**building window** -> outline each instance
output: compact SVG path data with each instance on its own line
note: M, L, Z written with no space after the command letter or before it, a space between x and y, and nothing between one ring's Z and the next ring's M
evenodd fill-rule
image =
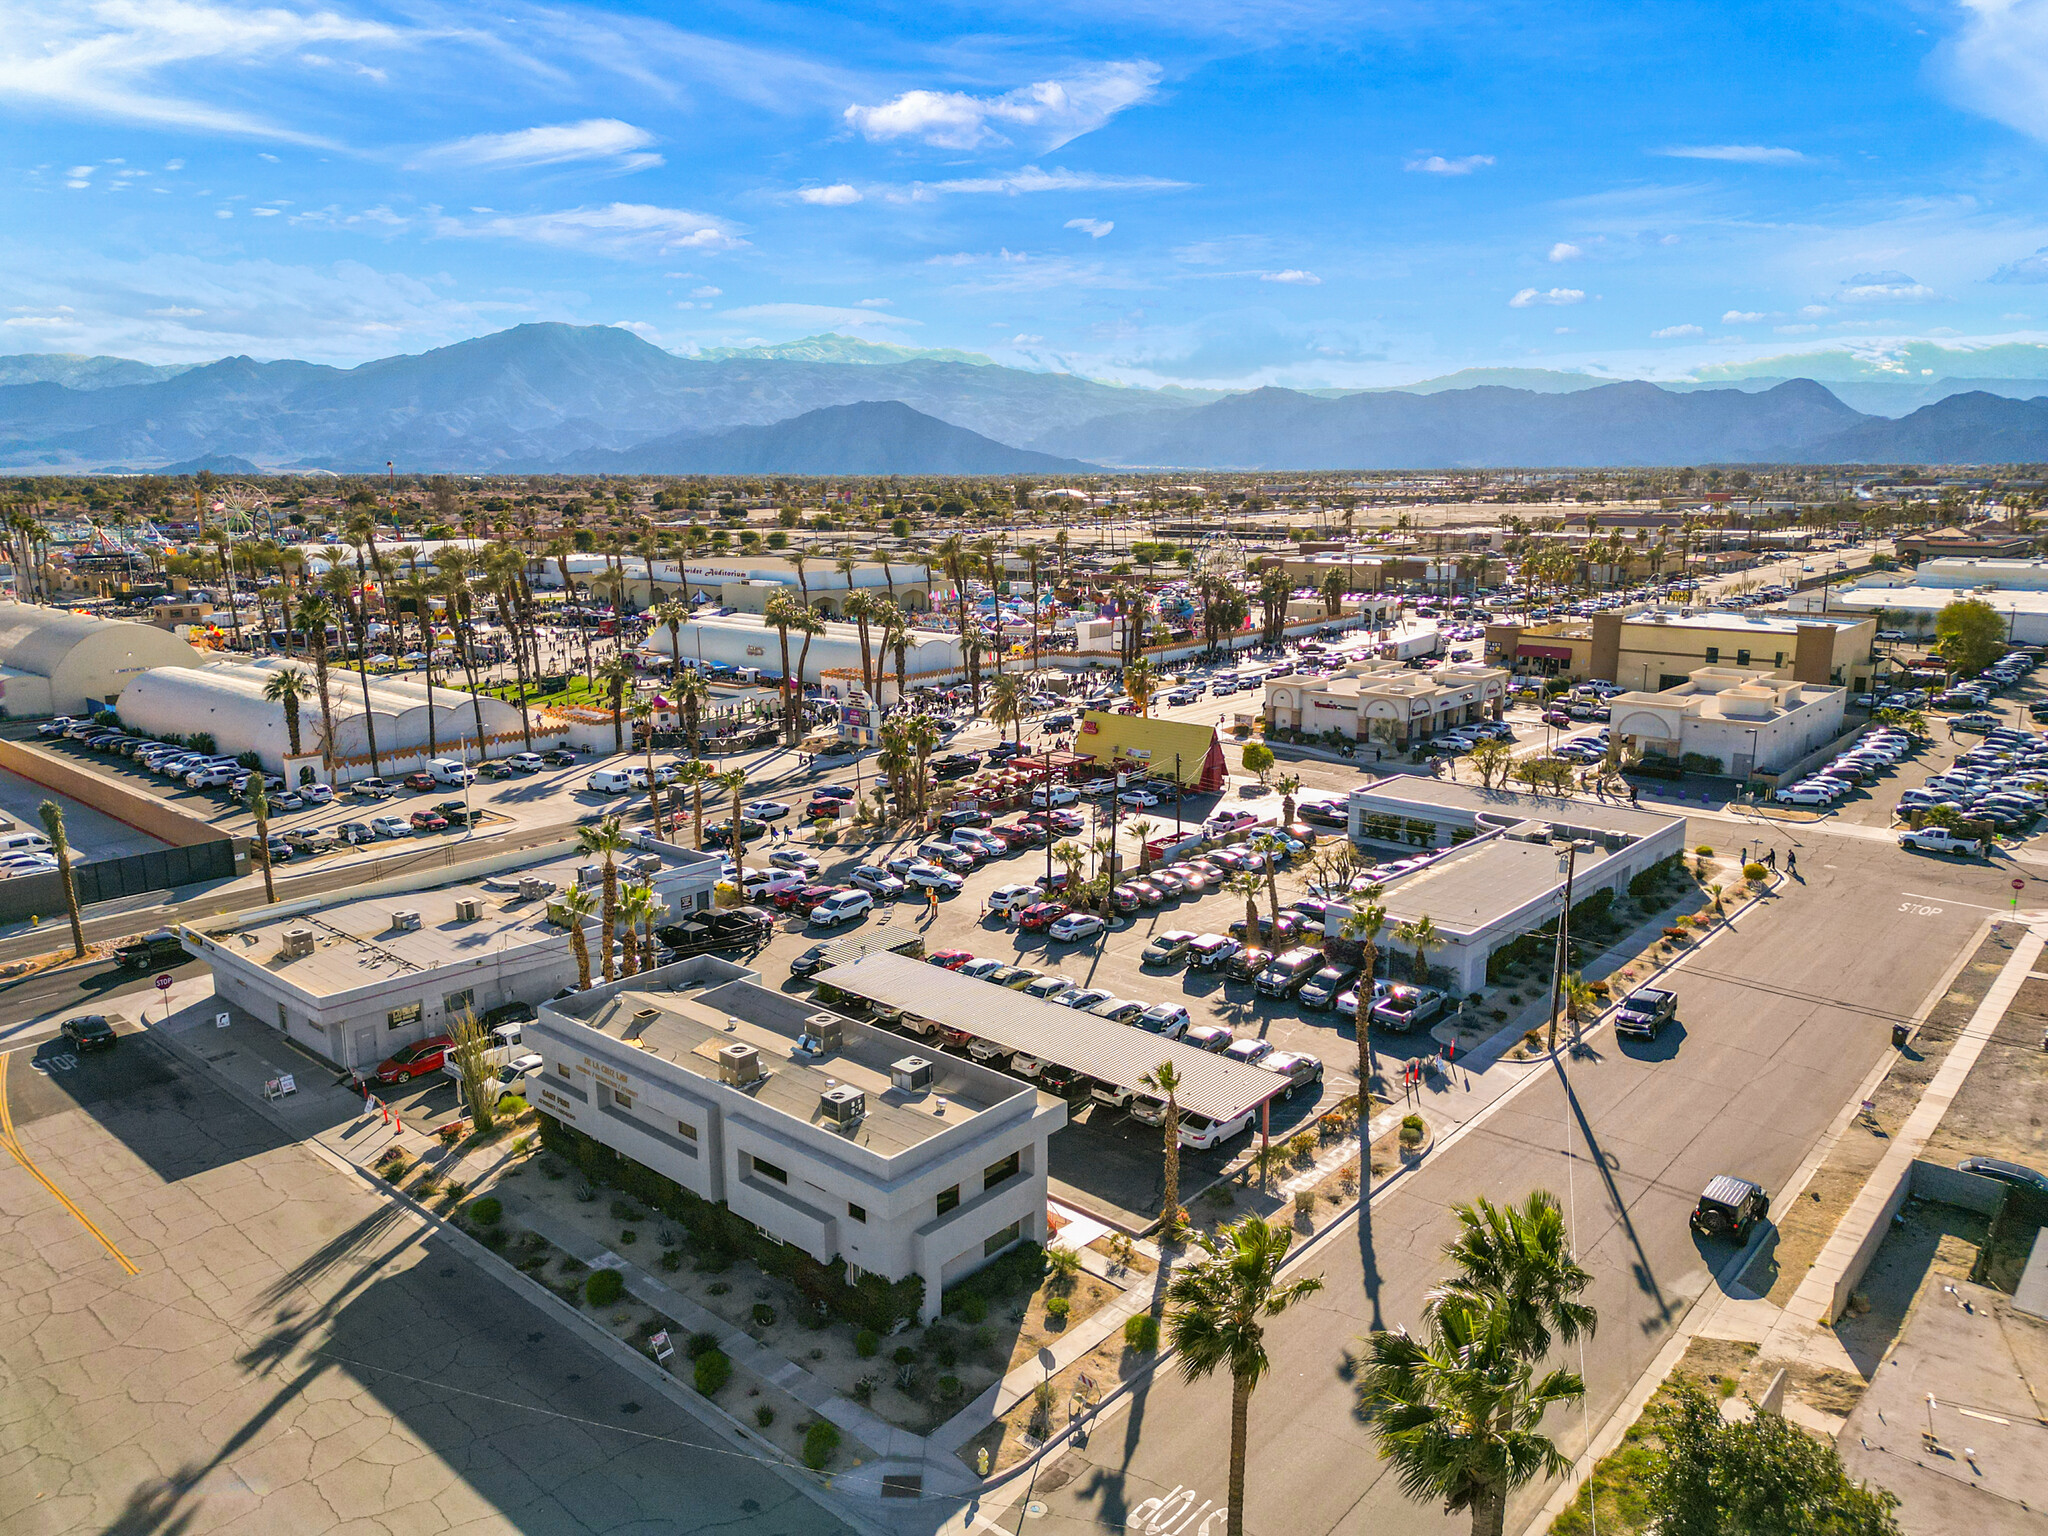
M571 1070L567 1063L563 1062L556 1062L556 1071L559 1076L564 1079L571 1079Z
M1742 649L1737 652L1736 662L1738 666L1743 667L1750 666L1751 654L1747 649Z
M473 1011L474 1005L473 989L464 989L445 996L443 1000L443 1010L446 1015L457 1017Z
M983 1187L985 1191L991 1189L1018 1174L1020 1170L1020 1154L1014 1151L1005 1158L987 1167L984 1171Z
M849 1217L854 1221L865 1224L867 1220L867 1214L863 1206L849 1202L847 1209Z
M983 1247L984 1257L991 1256L1018 1239L1023 1231L1021 1218L986 1238Z
M633 1096L626 1092L615 1088L611 1090L613 1100L619 1107L629 1110L633 1108Z
M1719 646L1706 646L1704 660L1709 666L1719 662Z
M768 1163L756 1156L751 1158L751 1164L754 1174L786 1186L788 1182L788 1175L784 1169Z
M676 1122L678 1136L693 1142L698 1139L698 1131L695 1126L687 1122L679 1120Z
M939 1192L936 1204L937 1215L943 1215L957 1208L960 1203L959 1185L955 1185Z
M1785 663L1785 653L1779 650L1775 655L1774 665L1781 668Z
M423 1016L423 1004L415 1003L406 1007L390 1011L387 1015L387 1029L394 1031L401 1030L419 1023Z

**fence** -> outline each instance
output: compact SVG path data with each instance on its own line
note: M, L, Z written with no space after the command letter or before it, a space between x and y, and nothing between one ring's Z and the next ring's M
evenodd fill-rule
M211 841L73 865L73 876L79 906L84 909L101 902L158 890L169 890L193 882L231 878L236 874L234 842L221 836ZM0 881L0 921L18 921L31 918L61 919L66 912L61 873L49 872Z

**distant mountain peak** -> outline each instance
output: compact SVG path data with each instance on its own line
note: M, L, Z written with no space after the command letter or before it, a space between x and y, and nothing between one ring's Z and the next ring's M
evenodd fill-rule
M982 354L952 349L923 349L872 341L835 333L826 333L779 344L750 347L708 348L693 355L704 361L741 360L883 365L914 361L938 361L984 366L997 366L992 358Z

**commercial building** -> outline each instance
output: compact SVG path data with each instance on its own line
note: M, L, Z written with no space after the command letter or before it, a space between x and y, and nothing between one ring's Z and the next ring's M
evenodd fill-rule
M1647 692L1680 686L1700 667L1752 668L1810 683L1866 691L1878 667L1874 621L1853 612L1819 614L1653 608L1632 613L1601 612L1586 620L1535 626L1487 625L1486 659L1524 674L1610 681Z
M2034 539L2024 531L1992 525L1981 525L1971 529L1949 526L1918 533L1901 534L1893 542L1901 558L1924 562L1931 558L1999 559L2003 560L2024 558L2036 548Z
M190 669L202 666L206 658L191 645L152 625L90 616L41 605L0 601L0 703L13 719L64 713L83 714L112 706L133 680L153 669Z
M432 688L413 678L371 677L366 717L363 679L352 670L331 666L328 693L334 711L331 731L322 710L312 665L269 658L254 662L223 662L196 668L158 668L137 676L121 691L118 712L125 729L157 737L211 735L217 752L237 756L253 750L267 769L297 780L300 767L311 767L323 780L323 742L331 740L339 782L370 774L370 730L374 728L380 766L387 771L407 769L435 753L474 760L493 754L479 747L479 719L485 748L512 740L521 730L516 705L442 686ZM263 696L266 686L288 665L301 672L307 689L299 702L299 754L294 757L284 706Z
M1700 668L1684 683L1661 691L1624 693L1610 700L1612 739L1635 751L1700 763L1700 771L1746 778L1753 773L1778 774L1835 740L1843 731L1847 692L1844 688L1791 681L1755 670Z
M1940 610L1956 599L1971 598L1986 602L2006 620L2007 638L2017 644L2048 644L2048 561L2025 559L1941 558L1925 560L1916 570L1875 574L1828 592L1829 608L1872 620L1880 628L1931 636ZM1800 607L1818 600L1813 594L1801 594Z
M1073 752L1096 766L1177 782L1187 789L1211 792L1222 789L1227 781L1227 768L1219 735L1213 726L1097 710L1084 711L1075 734Z
M843 617L846 598L856 589L891 597L904 612L922 612L933 606L932 574L922 565L877 562L856 564L850 579L823 554L807 562L800 578L796 567L779 555L695 557L678 561L657 559L650 563L629 555L617 560L602 554L571 554L564 559L538 559L530 566L530 580L541 590L563 590L563 566L566 562L570 590L577 595L611 601L614 582L622 582L626 606L639 611L670 599L711 601L742 612L761 613L769 597L782 589L807 594L810 605L827 617ZM941 580L939 592L950 595L951 585Z
M1386 883L1382 900L1387 912L1386 933L1427 916L1444 943L1427 957L1433 972L1461 993L1482 989L1491 956L1516 940L1553 922L1564 902L1566 844L1575 845L1571 892L1574 905L1625 888L1630 879L1667 857L1684 854L1684 818L1625 806L1482 789L1475 785L1400 775L1376 781L1349 796L1350 836L1369 851L1382 842L1413 856L1418 848L1443 850L1427 863ZM1326 932L1340 934L1351 909L1334 906L1326 916ZM1382 948L1399 949L1383 937Z
M1066 1121L1064 1102L1022 1081L757 984L750 973L700 959L543 1005L522 1041L545 1058L531 1099L545 1113L825 1263L845 1263L849 1282L868 1272L890 1281L923 1278L922 1320L938 1317L944 1289L1018 1243L1047 1241L1047 1141Z
M1452 663L1429 670L1412 669L1397 661L1357 661L1328 676L1284 676L1265 683L1265 708L1269 733L1293 729L1317 738L1333 731L1347 741L1372 742L1388 750L1400 750L1430 735L1453 726L1502 716L1510 676L1504 668L1476 663Z
M683 666L721 665L759 670L766 679L779 681L783 667L781 639L777 631L757 614L704 610L672 631L666 625L655 628L640 647L640 654L665 669L678 654ZM827 681L830 673L842 687L848 679L857 687L863 660L858 626L827 621L822 634L810 638L807 652L803 635L790 636L788 666L804 685ZM902 664L905 680L912 687L948 682L963 674L958 636L933 630L910 630ZM896 657L893 649L884 652L879 633L870 628L868 664L883 663L884 704L895 700Z
M467 1008L480 1015L510 1001L536 1004L579 981L577 963L552 897L564 888L600 885L602 869L563 847L550 856L524 852L481 862L488 872L428 887L399 881L337 904L323 897L267 909L247 919L179 928L187 949L211 965L220 997L351 1072L366 1072L404 1045L448 1030ZM709 906L720 860L640 834L616 862L620 881L649 885L665 911L664 923ZM594 971L602 972L600 918L595 911L585 926Z

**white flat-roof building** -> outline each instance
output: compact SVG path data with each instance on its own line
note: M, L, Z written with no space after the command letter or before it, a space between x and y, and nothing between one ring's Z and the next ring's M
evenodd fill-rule
M1454 725L1501 717L1510 676L1504 668L1476 663L1452 663L1430 670L1412 669L1397 661L1357 661L1328 676L1292 675L1271 679L1264 685L1268 729L1294 729L1317 737L1333 730L1347 740L1373 741L1393 751Z
M609 597L608 581L623 579L627 602L642 610L664 600L705 598L758 613L770 592L784 588L807 592L811 605L828 617L842 616L849 592L863 588L894 599L905 612L922 611L932 604L931 573L922 565L863 561L854 568L851 583L822 548L807 561L801 580L795 567L779 555L723 555L652 561L652 583L648 561L629 556L617 561L604 554L570 554L566 558L569 580L575 592ZM530 579L537 588L562 591L562 559L544 558L530 565Z
M36 604L0 600L0 701L11 718L30 718L62 712L82 715L112 706L133 681L153 669L197 669L207 659L191 645L150 624L102 618Z
M1829 611L1875 618L1881 628L1931 635L1941 608L1958 599L1980 599L2006 620L2008 640L2022 644L2048 644L2048 561L1980 558L1943 558L1923 561L1916 570L1877 573L1827 591ZM1819 594L1805 593L1793 600L1801 608L1818 608Z
M1564 901L1564 843L1577 843L1572 893L1575 905L1603 890L1622 891L1634 876L1684 849L1684 818L1625 806L1482 789L1474 785L1397 774L1354 791L1350 798L1350 834L1369 850L1383 827L1392 833L1385 840L1413 855L1412 830L1422 823L1433 828L1430 847L1444 850L1429 863L1388 881L1382 901L1389 915L1385 933L1427 915L1445 943L1428 958L1461 993L1479 991L1485 984L1488 961L1497 950L1554 921ZM1338 905L1326 915L1326 933L1340 934L1351 909ZM1383 937L1382 949L1399 948Z
M412 889L401 882L338 904L326 897L291 903L217 925L180 925L186 948L211 964L219 996L333 1062L365 1074L400 1047L447 1030L466 1008L480 1016L507 1002L537 1003L578 982L578 969L566 931L551 915L553 893L576 884L599 885L602 867L568 851L552 855L525 853L480 862L494 871ZM720 860L643 835L616 861L620 881L650 884L669 921L709 906ZM585 926L593 971L602 974L600 918L595 910Z
M757 669L778 680L784 671L779 633L759 614L706 611L680 625L673 643L667 626L655 627L640 647L640 654L657 659L665 667L678 652L683 665L716 663ZM806 684L819 682L829 672L859 675L862 658L858 627L851 624L827 621L824 634L812 638L806 655L803 636L791 634L788 666ZM906 680L927 683L949 680L961 674L962 662L958 636L933 630L912 629L903 661ZM895 652L882 650L879 633L871 628L869 640L870 665L877 657L883 661L885 696L894 698Z
M540 1112L747 1220L764 1233L826 1264L845 1263L850 1282L866 1271L890 1281L923 1278L922 1321L938 1317L944 1289L1019 1242L1047 1240L1047 1141L1066 1121L1065 1103L1025 1082L756 984L752 973L698 959L545 1005L521 1042L545 1058L531 1097Z
M1638 751L1673 758L1704 757L1714 764L1700 770L1745 778L1752 773L1777 773L1820 749L1843 732L1847 690L1836 686L1801 683L1758 670L1700 668L1683 684L1658 692L1628 692L1610 699L1612 738Z

